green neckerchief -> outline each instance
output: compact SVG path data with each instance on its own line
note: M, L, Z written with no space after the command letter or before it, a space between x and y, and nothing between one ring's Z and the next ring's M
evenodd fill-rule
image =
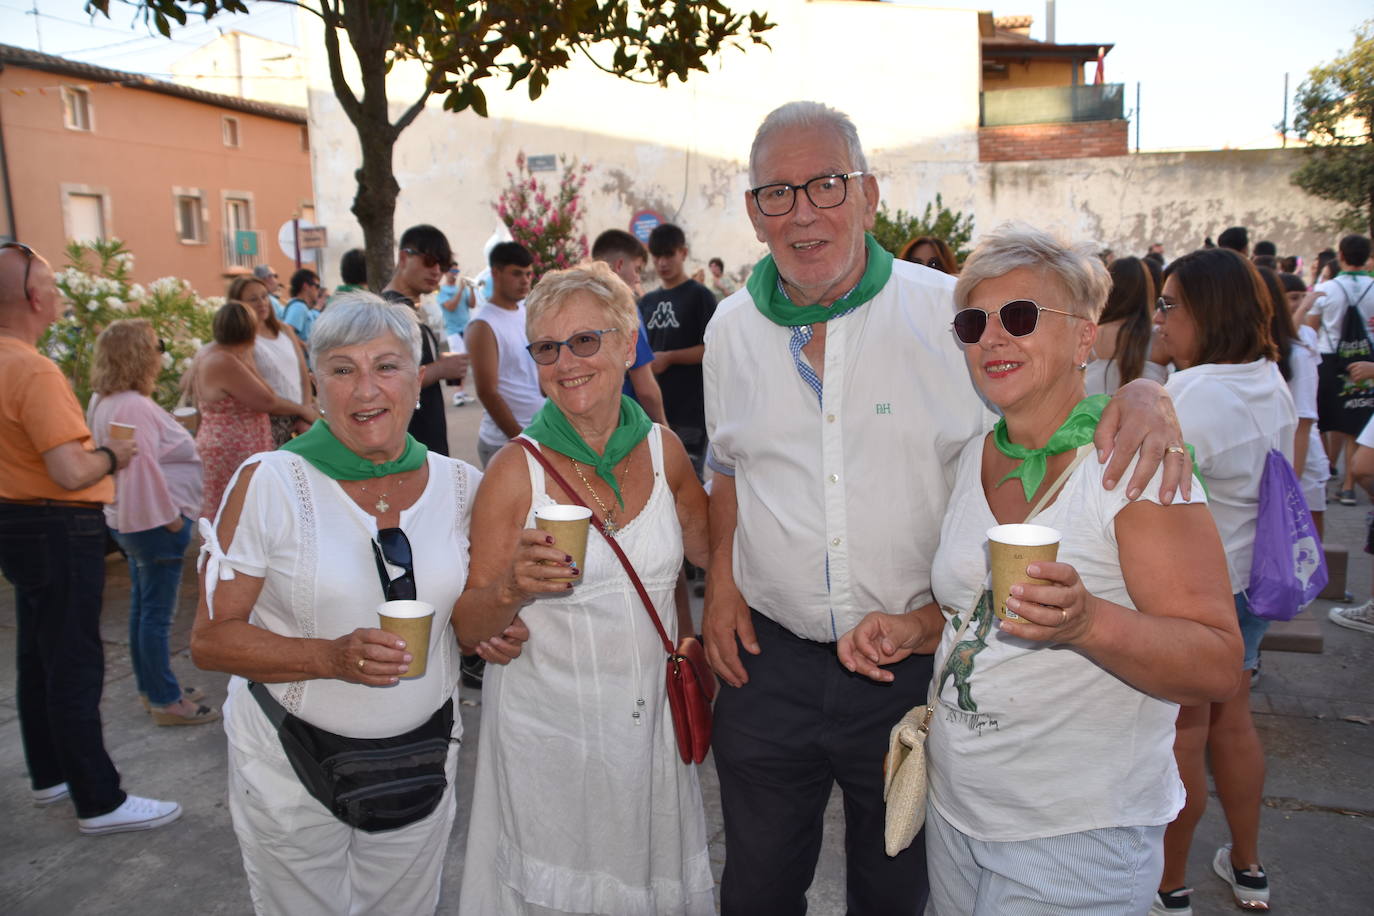
M1031 502L1033 495L1039 488L1046 473L1048 457L1075 449L1092 441L1097 426L1106 405L1110 399L1108 395L1103 394L1085 398L1076 405L1062 425L1053 433L1044 447L1032 449L1016 444L1009 439L1005 417L1000 419L994 429L994 444L1000 452L1010 458L1019 460L1019 465L997 482L999 486L1010 478L1021 478L1027 504Z
M1374 277L1374 271L1364 270L1341 270L1338 275L1345 276L1357 276Z
M624 500L613 472L614 466L626 457L651 431L653 423L638 402L622 394L618 425L608 440L604 454L597 454L585 441L551 399L547 400L524 430L524 434L575 461L592 467L598 476L608 483L623 509Z
M795 305L780 287L778 270L771 254L764 256L753 269L747 283L747 288L757 309L772 322L787 328L827 321L838 314L850 311L872 299L888 281L892 272L893 255L881 247L871 233L865 233L867 263L862 278L850 292L829 306L816 304L801 306Z
M281 446L281 450L299 454L325 475L336 480L366 480L416 470L426 462L427 447L407 433L405 446L399 458L389 462L375 463L358 456L337 439L326 421L322 419L316 421L308 431Z

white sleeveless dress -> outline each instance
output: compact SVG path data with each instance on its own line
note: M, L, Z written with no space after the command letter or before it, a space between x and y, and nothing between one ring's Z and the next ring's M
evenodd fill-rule
M676 749L664 680L666 658L662 642L619 561L599 532L590 532L583 580L568 594L537 599L519 612L532 633L522 655L508 666L488 666L483 692L477 768L459 910L467 916L564 913L636 916L715 913L703 807L696 767L683 764ZM677 638L673 594L683 556L681 530L663 468L661 429L656 425L648 437L655 479L648 503L616 537L642 580L671 638ZM533 527L533 509L557 502L547 494L543 469L527 454L533 498L526 527Z

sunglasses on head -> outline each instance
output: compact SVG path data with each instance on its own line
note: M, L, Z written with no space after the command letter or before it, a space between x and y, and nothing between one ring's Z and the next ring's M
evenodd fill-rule
M1068 312L1041 306L1028 298L1008 301L996 310L1003 328L1012 337L1026 337L1036 330L1040 312L1046 311L1071 317L1080 317ZM964 344L977 344L986 330L991 313L979 308L965 308L956 312L952 324L957 338Z
M379 529L376 539L371 542L377 569L386 600L416 600L416 588L413 566L413 557L410 542L401 527ZM392 579L387 565L403 568L403 574Z
M402 248L401 251L410 256L419 258L426 269L432 269L438 265L446 272L452 268L453 264L451 259L446 259L442 260L426 253L417 250L412 248Z
M24 254L26 261L22 284L27 299L28 295L28 287L32 264L35 256L33 249L25 244L17 242L5 242L0 245L0 250L10 249L12 248L19 251Z
M603 334L614 332L617 328L590 330L579 332L564 341L540 340L527 345L526 349L539 365L551 365L557 362L561 346L566 346L576 357L591 357L600 351Z

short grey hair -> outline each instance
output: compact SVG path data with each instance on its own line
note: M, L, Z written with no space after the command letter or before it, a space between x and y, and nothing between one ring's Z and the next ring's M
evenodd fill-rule
M339 348L356 345L390 334L408 347L418 372L421 356L421 333L417 316L413 310L404 305L388 302L375 294L365 291L351 291L340 294L331 300L311 328L309 339L310 361L313 369L328 352Z
M632 291L604 262L597 261L583 263L569 269L545 273L525 300L527 338L532 340L534 326L543 317L559 308L569 297L578 292L587 292L602 304L611 325L632 339L638 336L640 317Z
M1110 277L1097 254L1097 247L1091 243L1069 243L1048 232L1018 221L1003 223L983 238L962 267L954 292L956 308L965 308L973 290L980 281L999 277L1019 268L1029 268L1045 272L1061 285L1068 298L1066 309L1076 315L1096 322L1104 306L1112 285Z
M274 274L274 270L269 265L264 264L258 265L253 268L253 275L257 278L265 280L269 278Z
M868 172L868 166L856 128L849 116L841 111L816 101L799 100L786 103L770 112L759 126L750 149L749 162L749 179L752 186L760 181L757 171L757 162L760 150L767 138L776 131L792 128L827 129L833 130L844 141L850 160L850 170Z

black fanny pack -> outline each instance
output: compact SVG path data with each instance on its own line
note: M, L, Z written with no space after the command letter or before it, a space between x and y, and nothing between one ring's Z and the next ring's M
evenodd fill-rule
M454 717L451 697L428 721L409 732L392 737L371 739L345 737L320 729L287 712L262 684L249 681L249 689L276 730L286 756L302 785L341 821L364 831L375 832L397 829L419 821L436 809L447 787L446 766Z

